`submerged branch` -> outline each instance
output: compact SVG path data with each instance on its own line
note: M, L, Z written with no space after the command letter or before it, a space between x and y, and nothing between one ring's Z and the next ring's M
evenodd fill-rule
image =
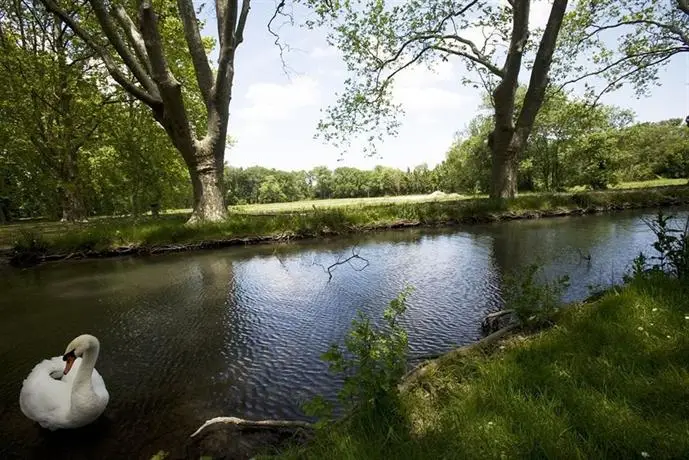
M304 421L292 420L248 420L235 417L216 417L208 420L191 435L192 438L198 435L209 426L216 424L228 424L233 425L240 429L245 428L252 429L250 428L278 429L282 428L293 429L300 429L311 430L314 428L313 424Z

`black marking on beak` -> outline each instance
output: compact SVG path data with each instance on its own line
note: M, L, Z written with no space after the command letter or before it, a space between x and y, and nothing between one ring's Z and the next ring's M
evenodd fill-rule
M70 358L76 359L76 356L74 350L73 350L62 356L63 361L67 361L69 357Z

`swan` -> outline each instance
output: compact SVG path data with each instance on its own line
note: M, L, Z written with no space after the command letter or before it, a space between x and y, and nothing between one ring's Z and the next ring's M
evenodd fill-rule
M84 334L75 338L67 347L64 355L43 360L34 367L23 383L20 395L20 408L26 417L39 423L39 425L52 431L59 429L80 428L93 422L104 412L109 400L109 395L102 377L94 368L99 353L100 343L94 335Z

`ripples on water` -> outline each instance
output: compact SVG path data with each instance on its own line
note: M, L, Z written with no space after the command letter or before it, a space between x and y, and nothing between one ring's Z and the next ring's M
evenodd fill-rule
M586 297L590 287L616 282L635 255L651 246L652 236L636 212L613 215L514 222L443 231L397 231L324 242L165 255L156 257L64 263L4 273L0 282L3 295L0 299L0 363L0 458L148 458L160 449L180 451L184 439L205 419L222 414L253 418L302 418L301 404L317 393L333 398L339 381L329 374L320 356L332 342L341 342L358 308L378 319L388 302L409 283L415 287L404 322L409 332L411 357L435 353L476 340L482 316L500 306L501 274L534 261L543 264L548 278L570 273L572 285L566 296L568 300ZM99 337L103 346L97 365L112 396L105 417L92 427L73 433L44 433L23 417L17 404L21 382L35 364L45 357L59 355L72 338L86 331ZM371 264L360 272L361 260L335 267L331 282L323 268L351 254L353 246ZM592 254L591 264L580 256Z

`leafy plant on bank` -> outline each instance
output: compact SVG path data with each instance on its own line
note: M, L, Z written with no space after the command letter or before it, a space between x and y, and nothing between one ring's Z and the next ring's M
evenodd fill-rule
M663 273L679 279L685 279L689 277L689 216L681 227L671 226L671 221L677 217L670 215L666 215L660 210L654 220L644 220L656 236L656 240L652 245L658 254L657 256L646 256L642 251L633 261L630 275L625 275L624 279L627 283L636 278Z
M407 310L407 298L413 290L409 285L394 299L389 304L383 314L383 326L376 326L367 315L359 311L356 319L352 320L352 326L345 339L344 348L337 344L332 344L321 358L329 364L330 372L344 375L344 383L338 394L338 398L346 410L360 409L365 412L392 407L397 399L397 385L406 371L406 361L408 342L407 332L399 323L400 318ZM332 406L321 397L316 397L303 407L309 415L325 418L332 418Z
M503 297L506 307L514 310L519 320L523 326L536 328L551 324L553 315L562 304L562 295L569 286L569 275L564 275L554 280L541 283L537 282L537 275L541 267L535 264L531 264L525 268L506 276Z

